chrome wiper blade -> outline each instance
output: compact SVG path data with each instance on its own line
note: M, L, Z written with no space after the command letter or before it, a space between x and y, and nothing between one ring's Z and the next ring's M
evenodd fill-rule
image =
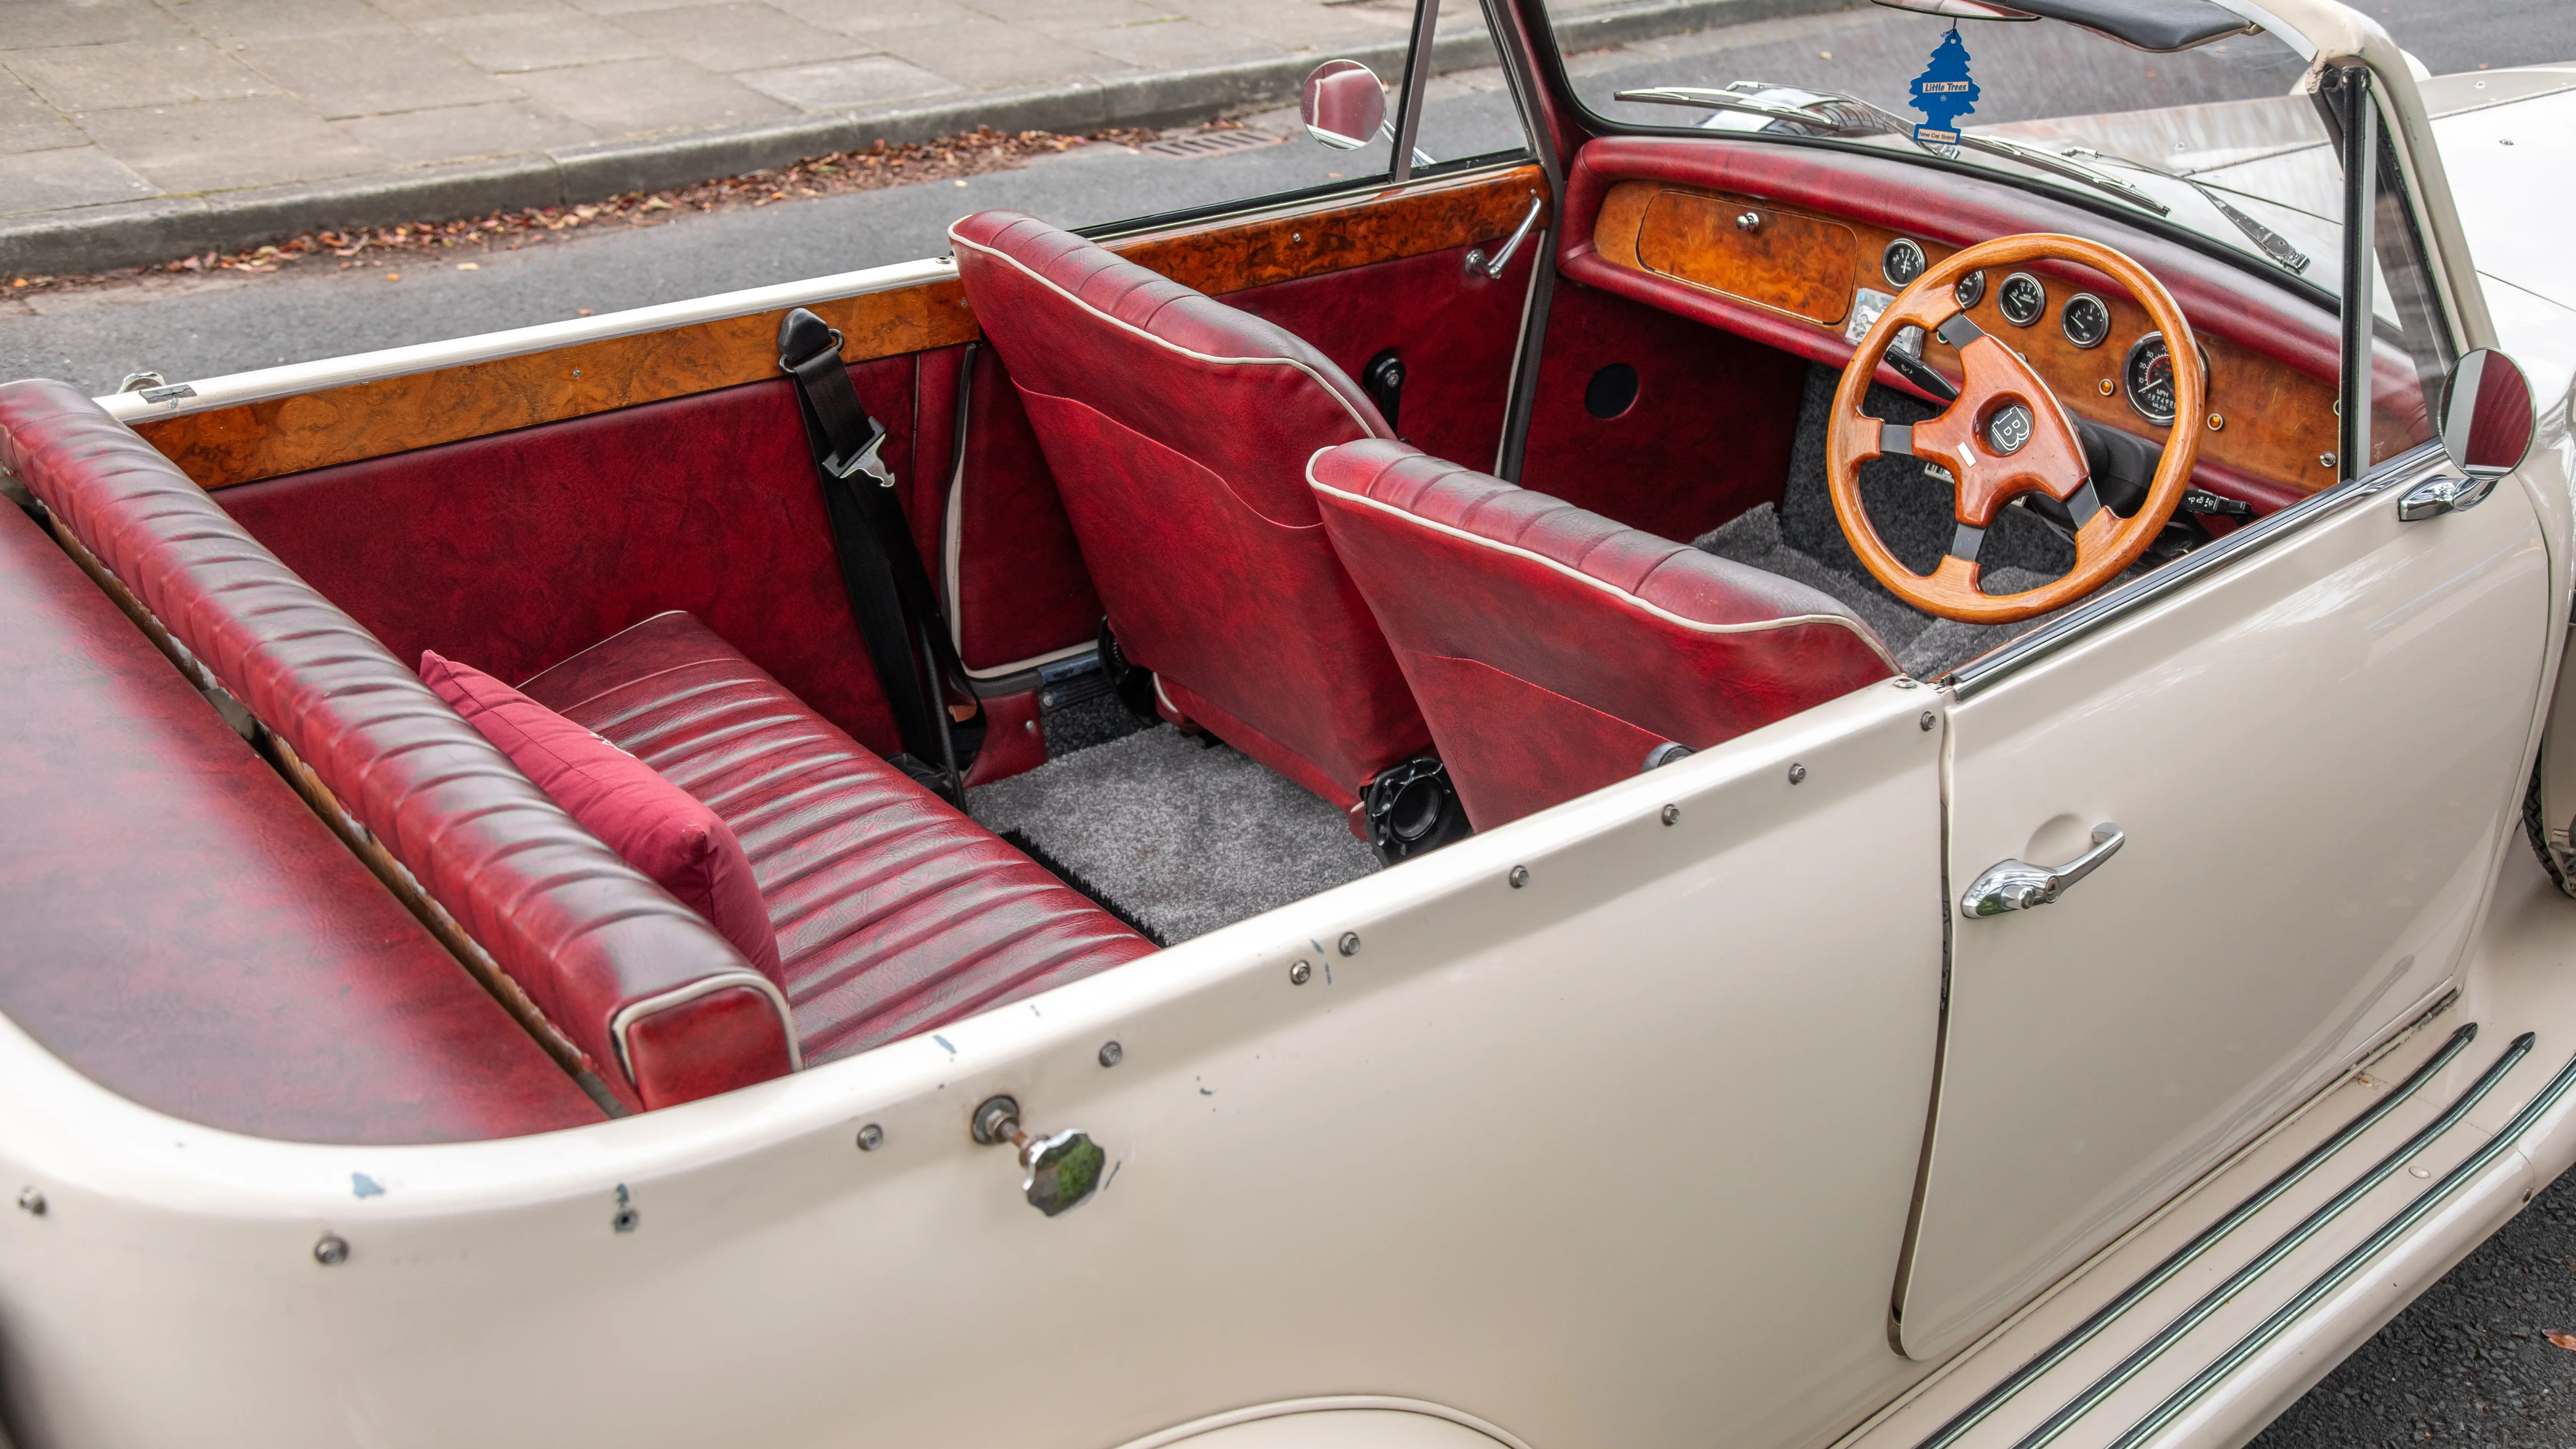
M1797 106L1752 100L1740 94L1690 87L1662 87L1618 92L1614 98L1620 101L1676 105L1699 109L1731 111L1764 116L1816 129L1829 134L1877 134L1880 127L1855 127L1843 118Z
M2311 258L2278 233L2254 217L2229 203L2217 189L2189 175L2133 159L2089 148L2070 148L2069 155L2088 155L2105 162L2165 176L2189 185L2273 261L2296 274L2303 274L2311 264Z
M2004 156L2045 171L2089 184L2162 216L2169 215L2172 208L2128 183L2062 155L1996 138L1963 131L1959 134L1961 146Z
M1928 152L1941 153L1914 137L1912 125L1903 118L1859 97L1740 80L1724 90L1687 87L1661 87L1618 92L1617 100L1732 111L1761 115L1810 127L1830 128L1828 133L1844 136L1890 134L1904 137ZM2171 208L2130 184L2057 154L1986 136L1962 132L1960 145L2015 159L2033 167L2094 186L2163 217ZM1813 98L1798 105L1753 100L1744 91L1796 90Z

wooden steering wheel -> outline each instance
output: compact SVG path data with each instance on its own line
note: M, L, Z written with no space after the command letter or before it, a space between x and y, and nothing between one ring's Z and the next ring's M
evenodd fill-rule
M1836 517L1859 559L1892 593L1924 612L1961 621L1996 624L2027 619L2075 601L2107 583L2140 556L2174 513L2193 474L2205 388L2196 340L2171 294L2144 268L2111 246L2068 235L2036 233L1999 238L1964 249L1927 270L1889 304L1854 353L1835 392L1827 439L1827 482ZM2021 355L1968 318L1955 300L1955 283L1970 272L2044 258L2078 262L2110 276L2145 306L2173 361L2175 416L2144 504L2126 521L2099 504L2078 434L2059 401ZM1949 553L1929 576L1914 574L1885 546L1862 503L1858 474L1863 461L1890 454L1914 455L1939 464L1956 477L1955 534ZM2001 507L2021 493L2043 491L2067 505L2075 523L2076 564L2065 576L2020 594L1988 595L1980 590L1979 546ZM1964 373L1959 397L1939 416L1910 426L1885 423L1860 411L1863 398L1898 330L1915 325L1957 349Z

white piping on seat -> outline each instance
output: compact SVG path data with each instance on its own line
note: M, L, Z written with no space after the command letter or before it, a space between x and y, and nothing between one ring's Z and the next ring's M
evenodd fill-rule
M1835 625L1851 630L1894 670L1904 672L1884 645L1861 621L1838 614L1805 614L1734 624L1718 624L1690 619L1646 600L1618 586L1533 551L1450 526L1378 500L1342 490L1321 482L1314 476L1314 460L1328 448L1311 457L1306 470L1308 482L1315 490L1473 545L1526 559L1603 593L1626 606L1692 632L1711 635L1758 632L1810 624Z
M1390 434L1380 434L1340 391L1307 364L1295 358L1274 356L1231 358L1197 352L1107 313L1050 280L1006 252L961 238L953 227L948 231L953 246L971 249L1009 265L1034 282L1058 294L1073 305L1111 325L1172 352L1205 363L1228 366L1285 366L1301 371L1340 403L1368 437L1392 439Z
M770 999L780 1015L792 1073L802 1069L801 1050L790 1006L780 986L755 970L740 970L709 976L651 997L628 1003L612 1016L610 1030L621 1068L630 1085L641 1091L631 1060L629 1033L635 1021L665 1009L679 1006L721 990L749 987L760 991Z

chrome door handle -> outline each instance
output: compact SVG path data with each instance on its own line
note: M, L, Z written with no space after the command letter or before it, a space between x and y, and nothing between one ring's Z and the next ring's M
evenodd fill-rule
M1962 909L1969 917L1983 917L2032 908L2053 902L2116 853L2126 840L2118 825L2105 822L2091 831L2092 848L2071 862L2056 868L2035 866L2018 859L2007 859L1987 869L1971 883L1961 901Z
M1529 235L1544 207L1543 199L1533 196L1530 210L1505 242L1489 258L1481 248L1471 249L1465 259L1465 267L1470 274L1480 273L1489 279L1500 279L1516 251Z

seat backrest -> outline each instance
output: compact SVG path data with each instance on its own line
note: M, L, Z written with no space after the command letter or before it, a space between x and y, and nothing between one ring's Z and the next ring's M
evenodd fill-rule
M796 1038L784 996L706 922L592 836L356 622L294 574L157 451L74 389L51 381L0 384L0 460L199 667L264 725L514 984L615 1095L631 1107L661 1106L783 1074L794 1066Z
M1424 711L1471 821L1483 830L1639 773L1667 741L1701 749L1900 672L1880 640L1840 603L1811 588L1617 523L1555 499L1387 442L1365 440L1316 454L1309 475L1328 532L1384 629Z
M1114 630L1130 660L1156 672L1170 701L1247 753L1347 807L1373 774L1424 749L1430 736L1375 623L1323 535L1302 468L1320 447L1392 434L1361 390L1329 360L1293 335L1022 214L992 211L965 218L949 233L976 317L1018 386Z

